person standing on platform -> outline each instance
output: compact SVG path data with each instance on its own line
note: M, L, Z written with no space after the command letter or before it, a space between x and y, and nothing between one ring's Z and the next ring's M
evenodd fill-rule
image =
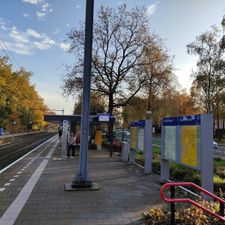
M58 131L59 139L61 144L62 129L61 126Z
M95 134L95 143L97 146L97 150L101 150L102 148L102 133L101 129L98 129Z
M72 150L72 152L71 157L75 157L75 147L77 139L77 135L74 133L75 134L72 133L70 137L69 145L68 148L67 153L67 157L70 157L70 150Z

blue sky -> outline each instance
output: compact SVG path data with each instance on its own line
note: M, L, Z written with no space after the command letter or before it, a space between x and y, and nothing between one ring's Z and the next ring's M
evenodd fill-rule
M67 99L62 97L60 88L62 75L65 71L64 64L70 64L74 61L74 57L66 52L68 46L65 41L67 32L73 27L79 26L80 21L84 20L86 0L0 0L0 55L8 54L15 69L21 66L33 73L32 81L36 86L39 95L43 97L46 103L50 109L65 109L65 114L71 114L74 102L72 98ZM174 56L174 72L177 76L182 88L189 88L191 84L190 76L191 70L195 68L196 59L186 53L186 45L195 40L196 36L205 31L209 30L211 25L215 25L220 26L221 21L225 12L225 0L163 0L159 1L147 0L95 0L95 10L102 4L109 6L115 7L122 3L126 3L129 7L133 7L137 5L145 5L147 8L147 14L149 18L151 30L158 34L164 41L165 46L169 49L169 54Z

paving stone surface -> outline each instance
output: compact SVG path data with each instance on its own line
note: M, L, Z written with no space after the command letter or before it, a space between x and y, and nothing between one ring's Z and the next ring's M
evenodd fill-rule
M64 191L64 184L72 182L78 170L79 164L78 154L72 159L60 160L60 148L58 146L34 188L28 200L17 218L15 225L74 225L102 225L111 224L124 225L143 224L140 220L142 212L146 211L150 206L158 206L162 204L159 194L159 183L160 179L158 175L144 175L142 171L135 166L127 163L121 162L118 157L109 158L109 153L106 151L89 150L88 169L92 181L97 182L100 188L100 191ZM21 189L43 158L48 152L50 148L46 148L44 152L30 165L30 169L25 169L23 176L20 176L16 182L6 191L0 192L0 196L4 197L1 202L0 210L1 216ZM1 184L8 181L15 172L12 168L6 175L2 176ZM22 161L17 167L21 166Z

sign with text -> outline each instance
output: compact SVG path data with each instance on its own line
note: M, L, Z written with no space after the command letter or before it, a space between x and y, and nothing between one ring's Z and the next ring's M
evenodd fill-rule
M213 114L202 114L200 115L192 115L173 117L169 117L163 118L162 125L162 149L161 172L161 179L162 181L170 179L170 161L172 161L183 166L191 168L200 171L200 175L201 187L212 193L214 188L213 179L214 174L213 167L214 158L213 141Z
M166 126L165 129L165 144L164 153L163 157L169 160L175 161L176 157L176 126Z
M197 130L197 126L182 126L181 129L181 157L180 162L185 165L190 166L195 168L198 167L198 143Z
M109 122L110 120L110 114L98 114L98 121L101 122Z
M144 127L139 127L138 130L138 150L143 151L144 151Z
M164 133L162 157L167 160L173 161L175 162L192 168L199 169L199 157L200 147L199 145L200 139L198 130L201 125L201 115L188 115L190 116L170 117L163 118L163 131Z
M136 147L136 127L131 127L131 144L130 145L131 149L135 149Z

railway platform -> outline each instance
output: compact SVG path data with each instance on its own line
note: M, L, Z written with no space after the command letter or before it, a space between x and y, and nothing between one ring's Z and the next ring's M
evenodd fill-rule
M75 225L97 225L110 224L125 225L142 224L141 217L142 212L145 212L150 207L162 204L159 194L159 186L160 178L156 175L144 175L142 171L133 165L127 163L121 162L119 158L115 156L110 159L108 151L104 150L99 151L95 150L89 150L88 167L89 174L92 180L98 183L100 190L96 191L64 191L64 185L71 182L75 176L79 166L79 159L78 152L76 152L75 158L69 158L62 161L60 157L61 153L58 138L55 136L50 140L14 165L0 174L0 225Z

